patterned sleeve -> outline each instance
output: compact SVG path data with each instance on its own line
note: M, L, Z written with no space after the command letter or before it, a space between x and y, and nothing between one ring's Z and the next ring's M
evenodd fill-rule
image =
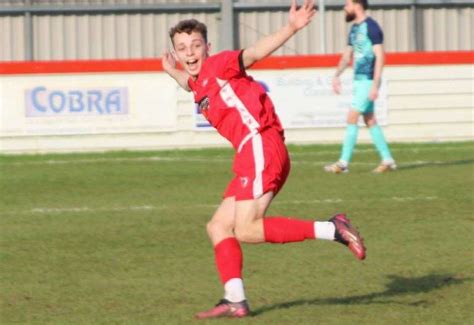
M373 20L369 20L368 23L368 34L371 41L373 45L382 44L383 44L383 34L382 30L378 24Z

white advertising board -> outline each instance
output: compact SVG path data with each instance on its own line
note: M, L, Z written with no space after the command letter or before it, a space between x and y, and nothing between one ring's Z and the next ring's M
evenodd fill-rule
M285 128L311 128L340 127L345 126L347 113L351 106L352 84L352 74L347 73L341 77L342 91L341 95L334 95L332 88L332 78L334 74L334 70L299 70L273 70L267 71L261 70L249 71L251 75L265 87L271 98L282 123ZM375 103L375 111L379 124L387 126L388 120L386 81L383 81L378 97ZM195 116L195 125L197 129L209 129L210 125L196 109Z
M174 82L162 74L142 73L138 74L91 74L19 76L6 76L0 78L0 136L24 135L107 134L118 133L171 131L176 129L176 100L177 90Z

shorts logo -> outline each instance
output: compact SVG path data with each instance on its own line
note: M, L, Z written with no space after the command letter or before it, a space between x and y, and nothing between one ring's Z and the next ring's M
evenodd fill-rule
M249 180L248 177L240 177L241 185L244 188L246 188L248 184Z

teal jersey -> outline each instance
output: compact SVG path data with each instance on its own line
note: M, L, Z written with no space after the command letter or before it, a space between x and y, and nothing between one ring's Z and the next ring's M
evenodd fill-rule
M349 35L348 44L353 47L354 59L354 74L355 80L373 80L375 61L375 55L373 50L373 46L379 44L383 44L383 33L377 22L369 17L359 24L354 24L351 28Z

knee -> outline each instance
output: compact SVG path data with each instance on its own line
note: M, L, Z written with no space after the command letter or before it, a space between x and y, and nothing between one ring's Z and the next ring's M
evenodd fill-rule
M372 117L368 117L364 118L364 123L365 121L366 126L370 128L371 127L377 125L377 121L375 117L371 116Z
M359 119L357 118L359 117L349 116L348 115L346 122L348 124L353 124L357 125Z
M223 225L219 222L211 220L211 221L208 222L206 226L207 233L210 238L212 238L219 233L223 229Z
M220 221L212 220L207 223L206 228L208 236L211 240L212 242L216 243L225 238L232 236L233 232L233 226Z
M350 111L349 112L346 120L347 124L357 124L359 119L360 113L354 109Z
M366 121L366 123L365 123L368 128L370 128L376 125L377 125L377 124L376 120L368 120L370 121Z

